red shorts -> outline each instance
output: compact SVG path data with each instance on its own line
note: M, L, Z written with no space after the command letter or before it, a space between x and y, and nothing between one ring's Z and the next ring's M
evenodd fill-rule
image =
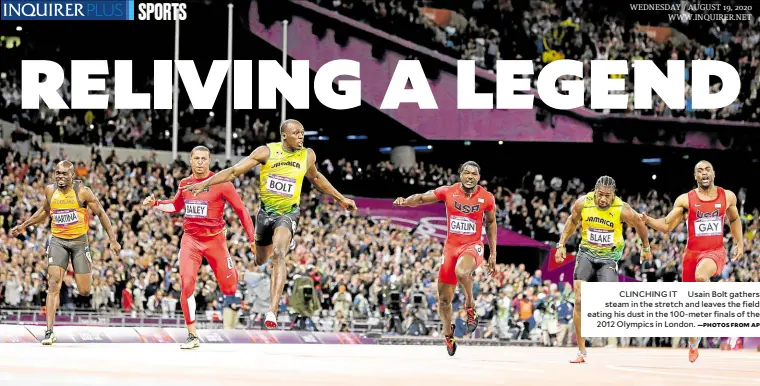
M682 267L682 282L696 282L696 271L699 263L705 259L710 259L714 261L717 267L716 273L712 276L717 276L721 274L727 262L727 251L723 248L707 251L691 251L687 249L685 252Z
M459 245L452 245L446 244L443 251L444 257L443 263L440 268L438 280L443 283L457 286L458 282L455 269L456 269L456 265L460 257L466 254L473 256L475 259L476 268L480 266L483 262L484 244L481 242L474 242L469 244Z
M233 260L228 251L226 238L224 233L219 234L211 237L197 237L186 234L182 236L180 254L180 275L187 277L194 287L199 269L202 263L202 259L205 257L213 271L220 290L226 295L234 294L237 289L238 279L237 270Z

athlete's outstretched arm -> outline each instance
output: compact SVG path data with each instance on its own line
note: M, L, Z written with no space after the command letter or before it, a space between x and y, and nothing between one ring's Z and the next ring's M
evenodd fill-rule
M732 238L735 245L734 254L731 259L735 260L740 259L744 257L744 245L742 225L737 206L737 200L736 196L732 191L726 190L726 196L727 206L726 215L729 221Z
M581 222L581 213L585 199L585 196L583 196L575 201L571 209L571 215L567 220L558 244L564 247L568 239L574 234Z
M398 197L394 202L394 206L402 206L413 207L435 203L440 201L434 190L429 191L421 194L414 194L406 198Z
M682 194L675 201L673 210L664 218L656 219L650 217L645 214L640 215L645 224L658 231L665 233L670 232L676 228L681 221L686 210L688 210L688 194Z
M53 190L50 186L46 186L45 189L46 199L42 207L39 208L29 219L25 221L21 224L11 229L11 236L15 237L24 232L27 227L36 225L43 222L44 220L48 218L50 209L49 204L49 199L52 195Z
M47 207L47 201L44 206L39 208L28 220L21 224L23 228L25 228L41 223L46 219L47 219L49 215L49 211Z
M226 201L230 204L238 216L248 237L250 243L254 243L255 237L254 226L251 218L243 202L235 188L231 183L224 183L221 192Z
M585 198L585 194L576 200L571 209L571 215L567 220L555 252L555 260L562 263L566 256L566 247L565 245L568 239L574 234L582 219L581 214Z
M307 158L308 168L306 174L307 179L311 182L311 184L324 194L331 196L339 202L342 207L351 210L356 210L356 206L353 200L348 199L335 189L332 185L316 167L316 154L312 149L308 149L308 154Z
M621 213L621 220L625 222L629 225L635 228L637 234L642 241L643 249L641 255L641 260L649 260L651 257L651 249L648 237L648 233L646 225L639 214L626 203Z
M109 238L111 251L115 254L120 253L120 247L116 235L113 230L111 222L98 199L88 187L82 187L84 188L80 191L81 201L87 204L89 208L99 219Z
M167 213L172 214L180 212L184 206L184 200L182 196L182 191L178 190L173 199L163 200L156 200L152 194L143 201L143 206L150 207L154 207L158 210Z
M261 146L256 149L247 157L242 159L236 164L217 173L212 177L202 182L185 186L180 189L193 192L193 194L197 194L206 188L210 186L232 181L239 176L249 171L257 166L257 165L266 163L269 157L269 148L266 146Z

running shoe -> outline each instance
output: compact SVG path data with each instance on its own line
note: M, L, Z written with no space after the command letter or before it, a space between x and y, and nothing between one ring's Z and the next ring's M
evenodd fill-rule
M445 340L449 356L454 356L456 352L457 346L456 339L455 341L454 335L455 325L451 324L451 334L447 336L445 336Z
M44 339L40 342L44 345L51 345L57 341L57 338L55 334L52 330L46 330Z
M572 363L577 364L582 363L586 363L586 355L588 354L585 354L580 351L578 351L575 359L569 362Z
M197 348L201 345L200 344L199 338L191 334L188 334L188 338L187 338L186 342L180 345L180 348L184 350L188 350Z
M699 338L695 344L689 343L691 342L688 343L689 351L689 360L692 364L693 363L698 359L699 355L698 349L700 342L701 338L700 340Z
M276 329L278 326L276 315L272 312L267 312L265 318L265 325L267 329Z
M475 331L475 330L478 326L479 320L479 316L475 310L474 308L465 308L465 309L467 316L467 329L468 333L471 333Z

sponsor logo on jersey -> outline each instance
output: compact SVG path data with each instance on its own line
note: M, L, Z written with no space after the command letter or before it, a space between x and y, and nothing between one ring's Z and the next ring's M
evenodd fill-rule
M591 216L586 219L587 222L592 223L598 223L606 226L612 228L616 227L615 226L614 222L600 218L595 216Z
M465 214L468 214L478 212L481 206L479 204L477 205L470 205L462 204L455 200L454 203L454 207L459 211Z
M720 213L719 209L717 209L711 212L702 212L698 210L696 210L696 217L697 219L715 217L720 217Z
M278 162L272 165L272 168L275 168L283 166L291 167L300 169L301 167L300 163L295 161L285 161L283 162Z

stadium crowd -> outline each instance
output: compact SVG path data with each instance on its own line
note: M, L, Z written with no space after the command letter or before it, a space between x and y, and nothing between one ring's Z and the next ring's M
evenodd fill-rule
M303 199L303 210L289 274L288 297L284 297L280 309L287 310L293 295L292 284L297 277L312 277L320 307L319 329L340 329L354 320L383 325L391 313L388 300L393 292L401 293L403 322L400 331L410 334L438 334L434 322L437 318L435 283L442 246L438 241L417 236L362 215L349 215L311 191ZM93 150L91 163L78 163L75 174L96 192L118 232L122 248L120 256L110 256L99 221L93 218L90 237L95 279L90 297L79 297L75 282L67 276L61 291L62 310L81 309L167 317L179 315L179 287L177 247L181 236L181 216L170 216L140 207L140 200L152 193L159 197L171 197L179 180L188 174L187 164L180 160L171 165L160 165L150 160L125 160ZM0 303L3 309L29 308L39 311L46 297L44 252L48 231L46 226L29 229L26 237L10 238L9 228L29 217L44 200L43 188L57 159L66 155L52 155L35 143L26 157L16 150L16 144L0 146L2 181L0 187ZM540 271L530 272L523 266L501 265L496 279L478 273L475 290L478 311L488 322L485 337L519 336L523 338L570 340L573 294L570 284L545 282ZM577 179L552 178L548 183L538 174L529 185L512 190L483 181L497 197L500 225L542 241L553 242L564 227L569 203L588 186ZM653 263L638 264L639 240L631 230L626 230L626 251L619 272L643 281L678 281L679 259L687 234L682 226L670 234L652 235ZM322 170L330 180L352 180L360 184L363 178L399 179L423 188L453 182L457 175L436 166L419 164L409 170L393 168L389 162L365 168L357 175L358 162L323 160ZM244 283L240 295L245 301L240 316L257 315L268 302L268 266L254 267L249 244L235 215L228 208L230 250ZM757 209L744 216L746 259L728 264L720 281L759 281L760 243ZM222 298L208 266L201 268L195 303L211 317L231 305ZM673 200L652 192L643 198L629 197L629 201L636 210L662 215ZM235 182L251 214L257 210L257 177L252 175ZM457 335L464 334L464 318L457 319ZM457 298L453 308L460 313L462 298Z
M683 12L632 11L627 4L599 0L534 1L522 0L477 0L464 2L448 0L310 0L321 6L417 44L457 59L475 60L479 67L495 73L495 60L534 60L536 74L551 61L563 59L579 60L584 63L584 80L586 87L586 107L590 106L590 60L629 60L629 76L625 77L627 91L631 96L626 114L638 114L756 122L760 116L760 100L756 97L760 80L760 49L757 44L760 39L756 16L745 21L703 20L689 22L688 18L699 11L688 11L688 6L695 1L678 1ZM633 65L630 60L653 60L664 73L667 60L686 60L685 88L686 110L670 110L658 96L654 96L652 110L633 110ZM692 110L691 105L690 74L691 60L723 60L738 70L741 80L741 92L734 103L720 110ZM673 27L667 33L649 27ZM721 85L717 82L711 84L712 92L719 90ZM674 21L668 20L671 13L679 17ZM536 77L532 77L535 87Z
M21 110L21 96L19 76L13 69L4 72L5 78L0 80L0 118L14 124L13 141L23 141L38 135L45 142L53 142L111 147L127 147L143 149L168 150L171 143L172 110L134 110L113 108L114 96L113 78L106 78L106 92L109 96L109 110L61 110L48 108L43 102L38 110ZM212 112L197 113L187 102L178 115L180 151L188 151L198 145L204 145L216 153L224 153L225 135L224 122L217 122ZM233 155L250 154L255 144L277 140L276 126L273 131L269 123L278 117L278 113L268 114L263 110L255 120L248 111L233 110ZM71 101L71 83L65 78L59 93L68 105ZM149 93L153 86L152 80L148 80L136 90Z

